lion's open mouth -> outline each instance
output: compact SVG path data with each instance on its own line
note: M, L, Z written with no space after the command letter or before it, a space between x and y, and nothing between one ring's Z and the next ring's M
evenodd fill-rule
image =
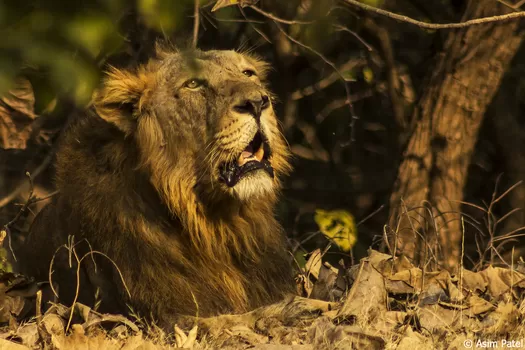
M267 172L272 178L274 175L274 171L269 161L270 149L267 141L262 133L258 131L250 142L237 158L233 161L229 163L224 163L219 167L220 176L220 180L224 182L228 187L233 187L248 173L261 169Z

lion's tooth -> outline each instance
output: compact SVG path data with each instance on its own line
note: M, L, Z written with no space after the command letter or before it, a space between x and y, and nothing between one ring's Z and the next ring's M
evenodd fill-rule
M253 157L253 152L247 151L243 151L241 155L242 158L247 159Z
M260 163L263 159L264 155L264 149L262 145L261 146L257 151L254 156L255 156L255 157Z
M247 160L244 156L243 158L243 154L241 154L238 159L237 162L237 163L239 167L244 165L247 161Z

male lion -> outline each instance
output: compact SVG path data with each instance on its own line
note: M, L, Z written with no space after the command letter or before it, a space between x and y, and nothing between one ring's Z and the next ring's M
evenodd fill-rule
M76 296L76 262L81 259L79 301L93 306L96 293L104 311L125 312L129 306L139 314L152 317L165 327L171 327L179 315L207 316L226 313L238 313L277 301L293 290L293 280L281 228L274 217L274 207L280 187L279 178L289 170L287 147L279 129L272 105L272 97L263 81L269 65L252 56L231 51L207 51L191 50L162 52L135 71L111 69L86 114L74 122L65 133L57 157L55 182L61 194L37 216L23 252L23 272L42 280L47 280L51 263L52 280L59 285L59 298L69 304Z

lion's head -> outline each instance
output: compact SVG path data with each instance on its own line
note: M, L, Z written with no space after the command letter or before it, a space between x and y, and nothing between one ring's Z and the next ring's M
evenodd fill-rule
M102 89L94 100L94 106L101 117L113 123L130 137L134 137L139 144L143 154L142 162L155 175L154 184L170 205L177 207L179 203L173 203L173 191L179 191L181 182L196 189L202 200L223 202L226 197L242 202L257 199L273 202L279 185L279 177L289 169L287 147L280 133L272 104L273 97L264 83L269 66L256 57L232 51L192 51L159 52L157 59L151 61L134 72L111 69Z

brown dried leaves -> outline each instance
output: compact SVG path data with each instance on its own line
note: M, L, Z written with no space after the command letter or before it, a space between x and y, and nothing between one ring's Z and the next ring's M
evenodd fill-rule
M0 148L7 149L25 149L32 132L32 123L37 117L34 112L35 98L32 86L28 79L18 78L14 83L14 87L0 98Z

